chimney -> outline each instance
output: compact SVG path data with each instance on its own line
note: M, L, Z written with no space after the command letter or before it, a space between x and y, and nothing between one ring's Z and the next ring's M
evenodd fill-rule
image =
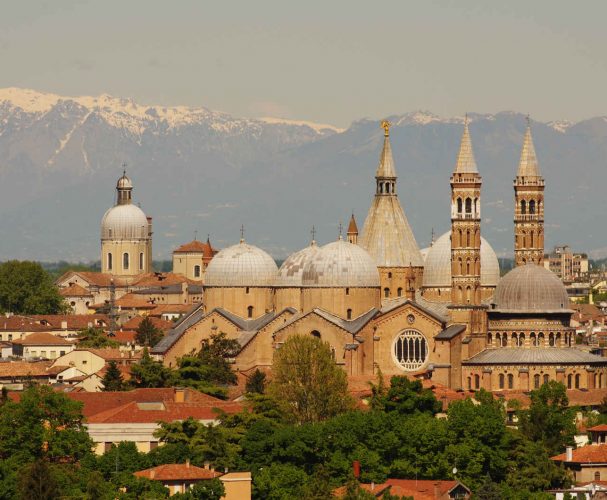
M184 403L185 401L185 388L181 387L176 387L175 389L174 398L174 402L177 403Z
M155 476L155 469L151 469L150 474L150 479L152 479L153 480Z
M566 460L567 462L571 462L573 459L573 447L571 446L567 446L566 449Z
M190 458L186 459L186 468L189 468L190 466L190 459L188 459Z
M204 469L209 470L210 468L210 463L209 461L205 461L203 465L204 465Z
M68 326L68 325L67 321L61 321L61 329L66 330L67 330Z
M355 478L358 479L360 478L360 463L358 460L354 460L356 461L353 461L353 473Z

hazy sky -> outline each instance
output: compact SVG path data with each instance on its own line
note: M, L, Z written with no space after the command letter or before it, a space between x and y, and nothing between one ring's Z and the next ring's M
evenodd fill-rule
M577 120L607 113L607 28L607 1L574 1L546 0L504 1L350 1L200 1L105 0L86 1L58 0L38 1L2 0L0 12L0 87L17 86L69 95L95 95L103 93L133 98L142 103L199 105L241 116L276 116L345 125L364 116L377 117L423 108L445 116L460 115L466 111L489 112L512 110L531 113L536 120Z

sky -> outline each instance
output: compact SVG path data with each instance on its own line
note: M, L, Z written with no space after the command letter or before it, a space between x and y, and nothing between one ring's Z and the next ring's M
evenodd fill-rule
M446 116L460 116L467 111L487 113L509 110L530 113L537 121L579 120L607 113L607 58L606 1L588 0L577 2L554 0L499 1L367 0L282 1L120 0L89 1L77 0L3 0L0 18L0 87L21 87L73 96L107 94L132 98L143 104L203 106L238 116L270 116L327 123L343 127L362 117L376 118L420 109Z

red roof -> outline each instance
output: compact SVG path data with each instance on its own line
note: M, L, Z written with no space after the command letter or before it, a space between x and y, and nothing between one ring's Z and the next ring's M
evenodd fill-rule
M68 367L62 366L58 366L52 367L52 361L27 362L25 361L0 362L0 378L4 379L9 378L36 377L47 377L58 373L66 369Z
M204 258L212 258L217 252L217 250L213 248L209 241L205 243L197 240L194 240L190 242L182 245L176 249L173 253L203 253Z
M189 462L185 464L166 464L133 473L136 476L159 481L165 481L206 480L216 478L223 475L215 470L203 468L191 465Z
M135 337L137 332L133 330L120 330L114 332L114 336L108 336L109 339L116 341L124 345L129 344L133 344L135 341Z
M601 444L597 445L588 445L572 450L572 460L570 461L566 460L566 453L564 453L551 457L552 460L560 462L587 464L594 463L607 464L607 444Z
M92 293L88 290L77 284L71 283L68 287L59 289L59 294L66 297L92 297Z
M123 351L117 348L101 348L97 349L93 348L79 348L74 351L88 351L102 358L107 361L121 361L136 360L141 358L142 354L141 352Z
M380 498L387 492L395 496L412 497L416 500L428 500L449 499L449 492L459 485L467 491L470 496L470 490L460 482L453 480L426 480L404 479L388 479L385 483L379 484L360 484L361 488L371 493ZM343 497L347 491L345 486L334 491L334 496L339 497Z
M13 341L14 344L18 344L26 346L37 346L56 345L60 345L67 346L76 344L76 341L67 341L62 338L46 332L39 333L32 333L24 338L22 339L18 339Z
M158 317L148 316L154 326L163 332L165 332L173 328L174 324L173 322L164 320ZM126 330L136 330L145 317L143 316L135 316L121 326Z
M188 312L193 308L198 306L200 304L158 304L153 310L148 313L149 317L155 316L159 317L163 314L184 314Z
M592 432L607 432L607 424L601 424L588 429L588 430Z

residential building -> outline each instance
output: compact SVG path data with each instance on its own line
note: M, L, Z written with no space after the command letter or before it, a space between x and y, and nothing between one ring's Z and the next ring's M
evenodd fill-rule
M68 340L47 332L41 332L39 333L32 333L21 339L13 340L13 356L20 357L28 360L33 358L37 358L54 360L72 351L77 343L74 339Z
M588 256L584 253L574 253L567 244L560 246L555 246L553 252L544 255L544 266L555 274L564 281L571 282L587 276L589 269Z

